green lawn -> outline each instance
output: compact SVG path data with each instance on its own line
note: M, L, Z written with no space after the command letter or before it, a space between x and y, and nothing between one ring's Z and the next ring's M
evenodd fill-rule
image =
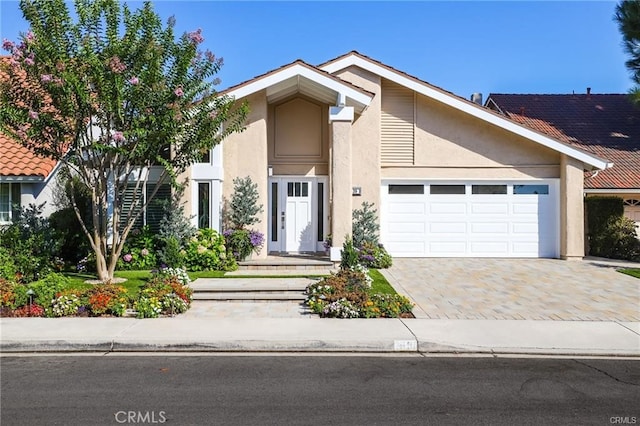
M628 269L620 270L619 272L632 276L638 278L640 278L640 269L636 268L630 268L632 269Z
M135 294L151 277L151 271L145 270L135 270L133 271L116 271L115 276L119 278L124 278L128 281L118 284L127 289L129 294ZM382 274L377 269L370 269L369 274L373 280L371 291L374 293L393 294L397 293ZM78 273L65 273L64 275L70 279L72 288L84 289L91 288L92 285L84 282L88 280L96 279L95 275ZM197 272L189 272L188 274L192 281L201 278L224 278L225 271L199 271ZM263 276L247 275L245 276L235 276L227 278L256 278L260 279L283 278L290 278L293 276L283 275L267 275ZM628 270L623 272L640 278L640 270ZM311 275L301 275L301 277L318 278L322 278L325 276Z
M373 279L371 290L374 293L393 294L397 294L397 293L380 271L376 269L370 269L369 272L370 277Z

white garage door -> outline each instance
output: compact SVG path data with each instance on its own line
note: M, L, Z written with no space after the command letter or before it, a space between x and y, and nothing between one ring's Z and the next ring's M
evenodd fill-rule
M381 241L393 257L559 257L559 200L557 179L543 181L497 182L383 182L382 189L381 226Z

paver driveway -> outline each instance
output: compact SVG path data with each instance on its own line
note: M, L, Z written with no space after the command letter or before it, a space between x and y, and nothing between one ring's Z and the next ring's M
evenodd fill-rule
M398 291L408 296L417 304L413 311L417 318L447 319L510 319L535 320L640 321L640 279L619 273L614 268L590 263L585 261L566 261L551 259L448 259L424 258L420 259L394 258L393 268L381 271Z

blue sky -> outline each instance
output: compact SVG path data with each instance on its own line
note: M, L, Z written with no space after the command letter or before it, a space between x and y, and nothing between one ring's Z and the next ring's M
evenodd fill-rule
M222 80L221 90L297 59L316 65L350 51L355 50L466 98L473 92L492 93L582 93L590 86L593 93L625 93L632 87L625 65L626 56L621 46L621 37L613 17L616 2L610 1L524 2L518 1L474 2L452 1L373 2L311 1L286 2L158 1L153 3L156 11L165 19L172 15L176 16L178 32L202 28L205 39L204 47L225 58L225 65L219 76ZM0 0L0 37L16 40L20 32L28 29L16 1ZM130 6L139 7L140 2L127 2Z

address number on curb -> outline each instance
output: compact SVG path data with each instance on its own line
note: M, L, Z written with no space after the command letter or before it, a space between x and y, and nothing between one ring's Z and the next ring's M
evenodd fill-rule
M415 340L395 340L394 343L394 351L417 351L417 341Z

